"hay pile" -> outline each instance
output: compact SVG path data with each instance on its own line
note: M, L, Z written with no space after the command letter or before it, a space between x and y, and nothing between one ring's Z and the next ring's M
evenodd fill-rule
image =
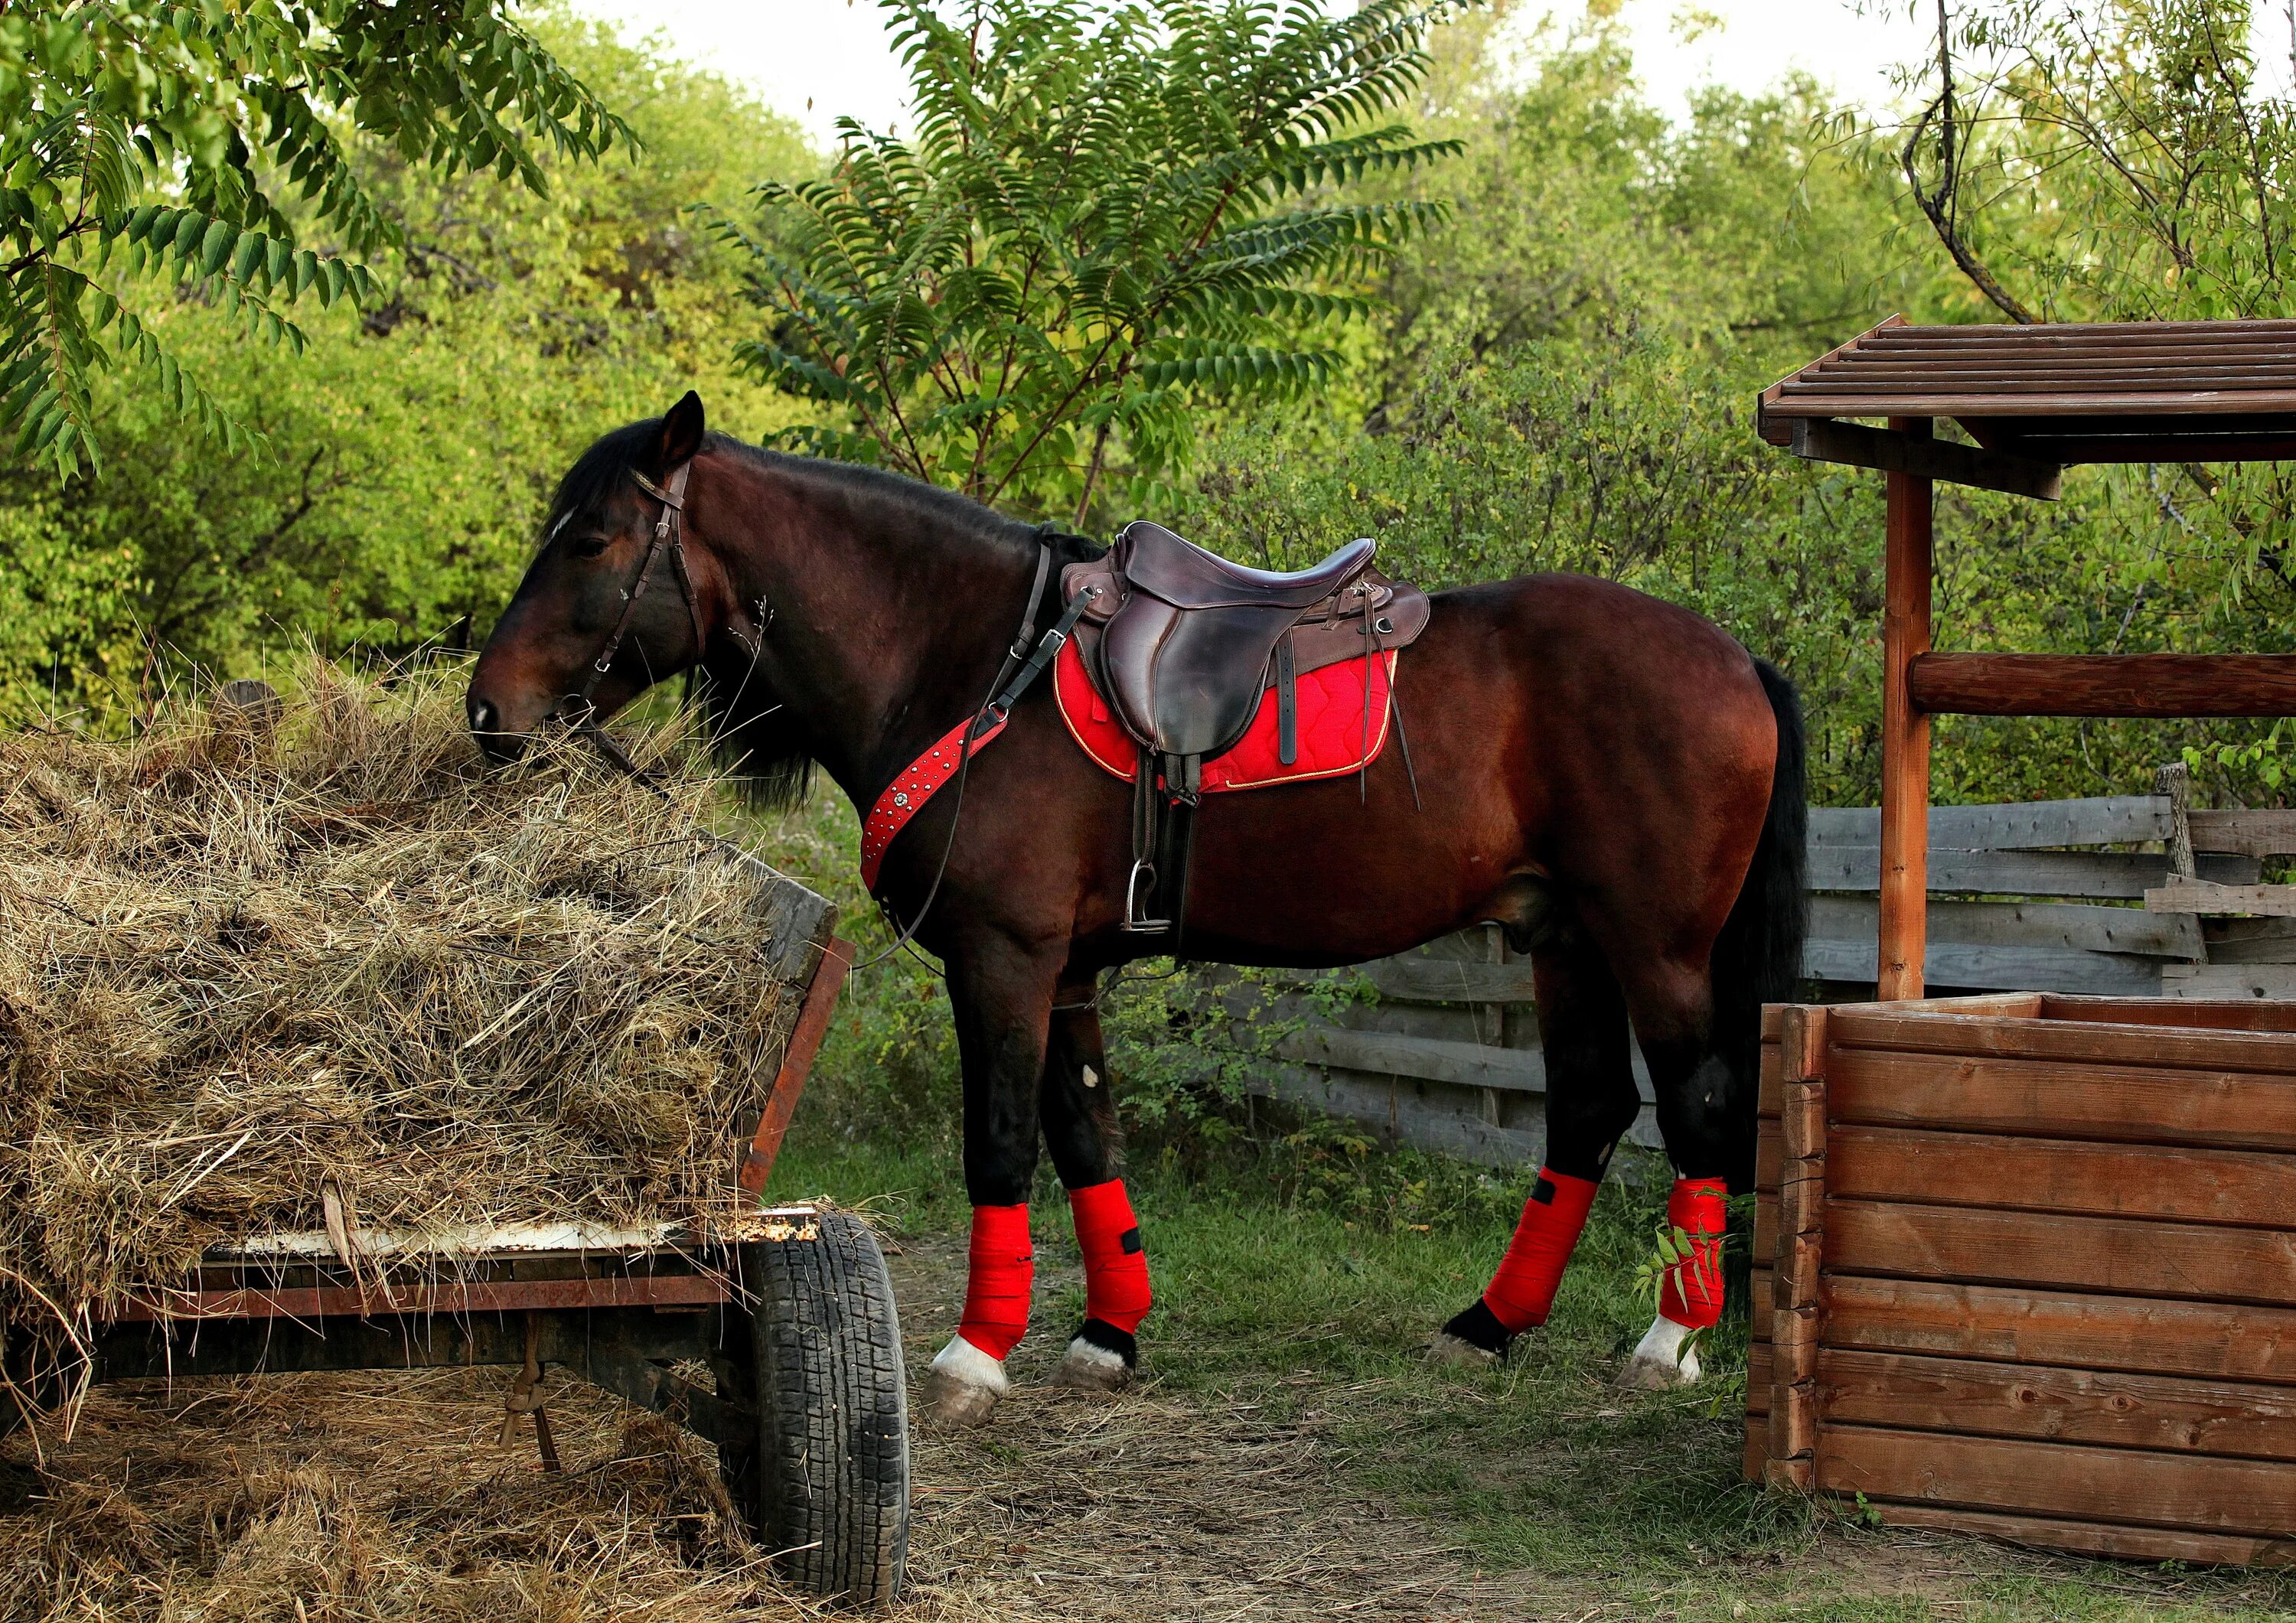
M674 1426L573 1381L554 1386L551 1409L568 1464L562 1476L540 1471L529 1431L511 1449L497 1447L503 1373L444 1370L403 1374L290 1375L101 1387L88 1398L72 1440L37 1450L23 1435L0 1445L0 1616L14 1623L800 1623L825 1611L785 1591L726 1502L707 1447Z
M766 964L758 880L712 846L701 821L711 785L666 731L639 742L668 779L664 801L569 744L512 774L487 771L463 729L461 671L418 674L385 686L315 663L273 719L206 700L175 706L129 742L53 732L0 739L0 1323L86 1323L139 1290L173 1283L212 1242L322 1225L330 1187L351 1226L446 1236L458 1225L560 1217L619 1223L700 1215L726 1196L732 1137L794 1001Z

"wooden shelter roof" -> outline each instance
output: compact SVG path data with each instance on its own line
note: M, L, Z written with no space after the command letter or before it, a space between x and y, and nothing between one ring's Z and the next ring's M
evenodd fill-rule
M1889 469L2045 497L2055 496L2058 469L2080 463L2205 462L2296 458L2296 321L1915 326L1895 316L1772 386L1760 396L1758 422L1763 438L1811 459ZM1929 422L1941 417L1957 422L1977 447L1928 439ZM1911 433L1857 427L1855 419L1908 419Z

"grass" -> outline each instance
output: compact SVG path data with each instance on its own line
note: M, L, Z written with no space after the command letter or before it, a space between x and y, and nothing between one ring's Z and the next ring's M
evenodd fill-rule
M1493 1209L1418 1226L1358 1220L1250 1174L1211 1176L1150 1165L1130 1176L1158 1291L1143 1346L1158 1401L1199 1401L1208 1413L1248 1406L1265 1426L1312 1433L1331 1469L1320 1491L1371 1497L1423 1524L1484 1571L1521 1574L1585 1600L1577 1615L1807 1619L1862 1623L1936 1619L2211 1619L2291 1616L2296 1587L2269 1574L2194 1571L2041 1557L1964 1538L1892 1532L1862 1525L1856 1506L1793 1501L1759 1492L1739 1480L1745 1330L1726 1324L1709 1351L1710 1379L1693 1394L1622 1398L1606 1383L1650 1316L1630 1285L1660 1219L1659 1194L1607 1184L1547 1326L1498 1372L1435 1370L1418 1356L1428 1332L1475 1295L1505 1246L1510 1222ZM875 1207L906 1244L937 1255L955 1278L967 1217L954 1143L939 1136L905 1148L805 1131L803 1111L774 1184ZM1040 1316L1013 1365L1023 1383L1046 1373L1083 1303L1058 1187L1044 1176L1032 1203L1040 1263Z

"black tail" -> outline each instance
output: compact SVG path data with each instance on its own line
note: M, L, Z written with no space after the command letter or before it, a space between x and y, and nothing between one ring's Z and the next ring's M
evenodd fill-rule
M1748 874L1713 951L1714 1044L1742 1095L1739 1111L1744 1126L1742 1151L1734 1154L1729 1182L1734 1193L1751 1188L1762 1004L1791 1000L1799 981L1808 921L1805 734L1794 686L1768 662L1755 660L1775 717L1779 741L1772 791L1762 832Z

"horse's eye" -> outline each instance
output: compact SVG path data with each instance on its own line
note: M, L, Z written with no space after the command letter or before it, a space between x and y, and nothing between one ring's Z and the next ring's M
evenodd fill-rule
M573 538L569 544L572 555L579 559L594 559L602 555L611 545L611 537L600 535L586 535Z

